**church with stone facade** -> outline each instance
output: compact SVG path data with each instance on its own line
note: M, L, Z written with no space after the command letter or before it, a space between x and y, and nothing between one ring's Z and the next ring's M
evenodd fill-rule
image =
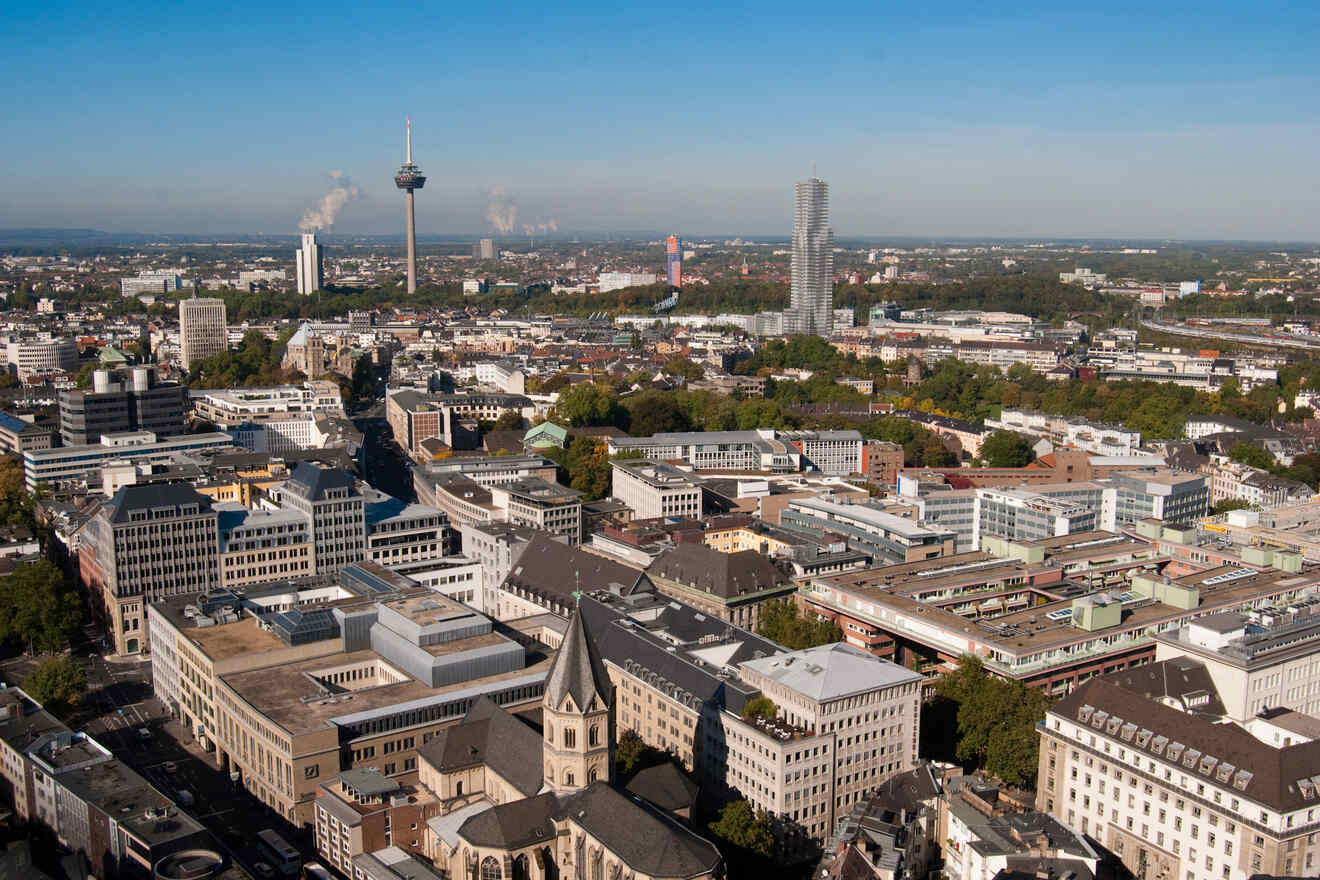
M682 818L615 787L616 703L614 688L581 614L575 613L548 673L542 703L541 732L485 698L478 700L460 723L439 733L418 751L418 784L409 786L370 770L347 770L322 786L316 802L316 847L333 867L356 880L430 880L429 876L471 880L719 880L725 871L716 846L689 829Z

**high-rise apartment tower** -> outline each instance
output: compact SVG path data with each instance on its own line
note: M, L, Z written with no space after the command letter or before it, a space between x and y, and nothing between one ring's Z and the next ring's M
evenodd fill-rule
M321 246L317 243L314 232L304 232L301 237L302 247L297 252L297 285L298 293L305 295L312 293L322 288L323 274Z
M228 351L228 334L226 308L223 299L194 297L180 300L179 307L181 360L184 368L190 368L192 363Z
M681 244L677 236L671 235L666 239L667 282L671 287L682 287L682 276L681 263L682 257Z
M414 190L423 188L426 180L418 166L413 163L411 153L411 122L409 117L406 129L406 160L394 177L397 188L404 190L406 194L407 294L416 292L416 255L414 201Z
M829 336L832 327L833 234L828 222L828 184L819 178L814 177L796 184L794 227L792 244L791 293L790 309L785 313L785 333Z

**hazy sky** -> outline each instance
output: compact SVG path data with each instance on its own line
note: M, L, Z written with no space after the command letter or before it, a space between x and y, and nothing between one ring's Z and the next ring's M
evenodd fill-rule
M514 2L408 3L45 3L17 0L0 8L0 80L10 85L0 121L0 226L88 226L112 231L291 233L341 170L361 191L339 211L335 232L401 233L403 201L391 178L403 157L403 116L415 119L415 157L430 180L416 198L419 234L486 233L493 193L517 207L516 225L557 222L561 230L789 234L793 182L816 168L830 182L835 235L1137 236L1320 240L1320 3L1109 3L917 2L909 4Z

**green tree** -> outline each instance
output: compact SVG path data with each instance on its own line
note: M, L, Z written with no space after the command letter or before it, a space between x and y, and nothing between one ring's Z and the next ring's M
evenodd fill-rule
M699 381L704 378L705 372L703 368L686 357L680 355L672 358L664 365L663 372L668 375L682 378L688 381Z
M1274 467L1275 463L1273 456L1268 452L1260 447L1245 441L1241 441L1230 447L1229 458L1235 462L1241 463L1249 466L1268 470Z
M24 691L54 715L63 719L68 717L81 699L87 688L86 677L82 669L72 657L66 654L50 658L37 665L23 684Z
M647 437L656 433L689 431L693 429L693 425L681 407L677 395L671 392L648 390L625 398L623 405L628 413L629 430L634 436Z
M63 650L81 625L83 616L82 604L76 592L68 587L59 569L46 559L20 565L12 574L0 579L0 641L16 641L22 643L28 652Z
M633 730L629 728L620 735L616 746L615 757L616 764L620 772L625 775L631 773L651 750L642 738Z
M923 752L936 759L955 759L971 766L983 768L1012 785L1031 784L1037 774L1038 740L1036 725L1044 716L1050 702L1043 691L987 674L980 659L970 655L964 655L954 670L942 676L936 683L934 695L923 708Z
M363 353L355 362L351 382L351 392L355 400L365 402L375 399L375 379L371 356Z
M75 378L75 386L80 389L84 389L91 388L93 384L93 373L101 366L98 360L93 359L82 364Z
M491 429L493 431L509 431L522 430L525 426L525 420L519 412L510 410L502 413L494 422Z
M843 635L836 625L827 619L814 615L806 617L799 614L796 604L788 599L766 601L761 607L757 634L793 650L803 649L840 641Z
M548 417L550 421L574 427L613 425L625 428L625 411L620 407L612 389L594 382L581 382L561 392Z
M1031 463L1035 458L1031 443L1022 434L1007 430L995 430L981 444L980 457L988 467L999 468L1019 468Z
M743 719L749 719L756 717L772 719L778 714L778 707L770 698L763 696L758 696L747 702L742 713Z
M754 810L747 800L740 798L724 806L717 819L708 826L710 833L724 842L753 854L767 858L773 854L774 840L766 813L762 810Z

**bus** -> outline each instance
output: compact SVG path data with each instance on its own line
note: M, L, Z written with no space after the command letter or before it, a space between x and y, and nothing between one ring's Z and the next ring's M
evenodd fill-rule
M272 829L266 829L258 832L257 849L262 859L270 864L278 874L287 877L294 877L299 873L301 866L300 852Z

